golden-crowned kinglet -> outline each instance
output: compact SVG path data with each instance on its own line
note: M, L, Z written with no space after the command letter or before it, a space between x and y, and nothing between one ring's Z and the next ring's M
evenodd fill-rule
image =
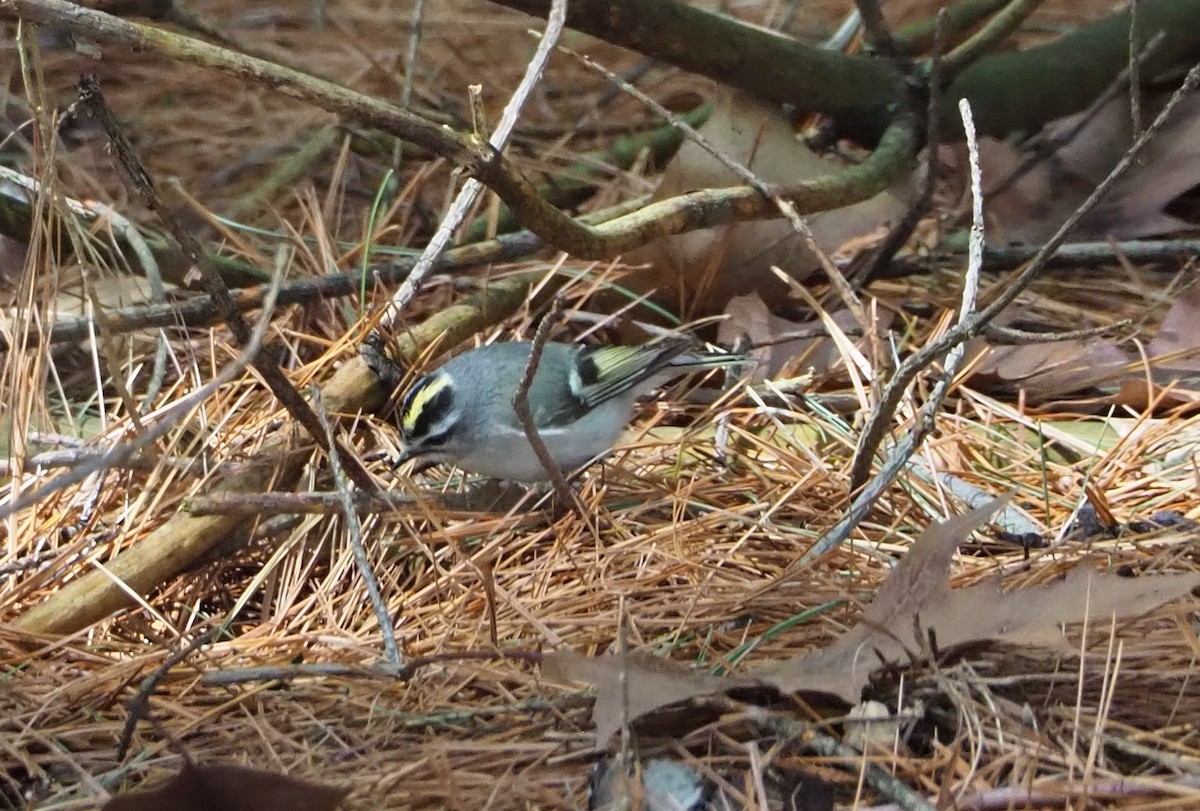
M512 404L526 369L532 348L531 342L503 342L467 351L420 379L405 396L400 411L403 451L396 464L419 458L425 467L445 461L466 471L502 479L527 482L547 480L548 476L529 443ZM547 342L528 393L529 406L543 442L561 470L569 472L608 452L630 421L635 400L673 378L688 372L747 363L746 355L701 351L690 339L670 337L638 346L585 346Z

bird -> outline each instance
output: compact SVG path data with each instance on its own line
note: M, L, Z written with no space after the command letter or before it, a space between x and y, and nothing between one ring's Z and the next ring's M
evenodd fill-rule
M541 440L561 472L573 472L609 452L632 419L635 400L680 375L701 370L737 366L751 361L745 353L704 350L695 340L681 336L667 336L639 345L611 345L589 346L558 342L546 342L528 392L528 403ZM418 380L406 393L399 409L402 451L394 466L416 459L420 470L447 462L466 472L509 481L535 483L551 478L530 444L513 404L534 347L530 341L507 341L478 347L460 354Z

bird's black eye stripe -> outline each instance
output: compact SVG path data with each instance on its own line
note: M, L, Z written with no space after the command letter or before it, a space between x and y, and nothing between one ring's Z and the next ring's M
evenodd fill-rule
M413 430L414 436L424 436L429 432L432 426L444 418L452 405L453 397L453 390L448 387L443 387L429 400L425 404L416 420Z

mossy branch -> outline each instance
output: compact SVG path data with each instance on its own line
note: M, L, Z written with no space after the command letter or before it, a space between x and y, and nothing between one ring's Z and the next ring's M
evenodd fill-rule
M572 219L543 198L508 159L471 138L382 101L304 73L151 26L133 23L60 0L0 0L0 15L16 16L37 23L62 25L85 38L151 52L241 78L387 132L434 152L462 167L493 190L517 214L523 225L555 247L583 258L608 258L644 244L653 239L740 220L777 218L777 207L751 187L701 191L659 202L634 215L594 229ZM909 167L902 156L916 151L916 134L895 126L869 165L848 170L844 178L838 175L779 190L779 195L794 203L801 213L832 209L869 197ZM882 61L864 60L865 72L895 74ZM836 72L838 61L822 57L814 62Z
M527 180L497 172L480 177L510 205L524 225L550 243L577 256L587 258L600 258L627 252L658 238L732 222L779 217L775 196L791 203L800 215L842 207L872 197L911 169L911 162L918 147L918 134L905 118L890 126L874 153L861 164L793 186L771 188L771 197L750 186L698 190L653 203L635 212L593 227L571 218L541 198Z
M869 143L887 127L904 78L899 69L883 59L832 53L773 32L671 0L571 0L567 26L770 100L838 117L840 131ZM1003 136L1016 131L1034 131L1048 121L1082 110L1110 83L1128 60L1129 11L1125 10L1045 45L984 57L964 68L944 95L943 120L961 132L955 107L959 98L969 98L980 135ZM1145 72L1149 76L1172 65L1189 67L1200 59L1200 0L1141 0L1138 23L1146 40L1161 30L1167 35ZM548 6L547 0L494 0L502 5L541 17Z

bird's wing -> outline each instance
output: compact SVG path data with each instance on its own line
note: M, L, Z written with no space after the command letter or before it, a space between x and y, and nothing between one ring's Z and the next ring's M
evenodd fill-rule
M585 349L578 354L571 377L572 394L588 409L626 392L659 373L674 359L693 345L689 339L673 338L636 346L603 346Z

